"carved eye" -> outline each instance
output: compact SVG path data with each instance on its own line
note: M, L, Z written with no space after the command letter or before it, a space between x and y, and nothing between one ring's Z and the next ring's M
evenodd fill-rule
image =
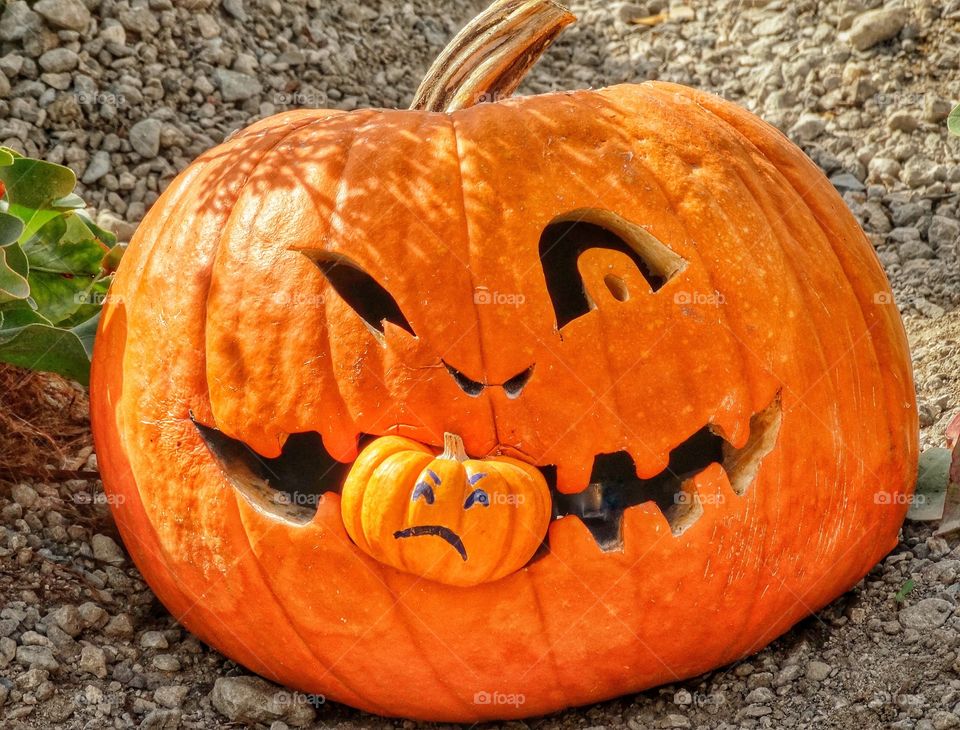
M597 209L573 211L554 220L543 231L539 245L539 252L547 289L553 305L558 330L592 309L577 266L578 259L586 251L593 248L614 250L627 255L636 266L655 292L684 267L685 261L644 229L628 222L611 212ZM608 274L603 281L613 297L621 303L630 299L631 293L622 279Z
M361 318L374 334L382 338L384 331L384 322L389 322L416 336L411 326L393 296L371 276L354 263L340 255L325 253L316 254L310 253L311 257L337 293Z
M490 507L490 500L486 491L481 488L477 488L468 496L464 504L464 509L468 509L476 504L486 507Z

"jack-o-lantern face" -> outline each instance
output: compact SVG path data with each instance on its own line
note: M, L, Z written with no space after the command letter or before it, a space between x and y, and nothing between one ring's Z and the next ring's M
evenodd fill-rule
M180 621L228 655L269 678L376 712L446 721L541 714L703 672L758 649L860 579L895 542L916 468L916 416L906 340L885 277L868 242L830 184L782 135L733 105L681 87L651 83L485 103L449 113L419 111L293 112L262 121L201 157L169 187L140 228L120 267L97 339L91 395L98 455L120 531L151 586ZM496 29L516 26L518 7L558 12L553 4L499 3L478 27L490 41L452 47L519 53ZM449 90L494 68L515 75L520 62L477 66L436 89ZM460 437L468 462L437 457L446 433ZM498 479L497 493L525 497L521 509L493 503L485 479ZM522 705L483 704L482 692L524 697ZM530 48L543 48L543 36L518 34Z

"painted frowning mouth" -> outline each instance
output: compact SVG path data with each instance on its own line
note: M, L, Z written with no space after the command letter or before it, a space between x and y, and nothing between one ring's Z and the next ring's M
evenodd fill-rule
M399 539L424 536L436 536L441 538L451 545L459 554L464 562L467 560L467 552L460 537L450 529L444 526L438 525L419 525L394 532L394 539Z
M721 465L735 494L742 497L753 483L763 459L774 449L783 419L779 392L768 406L751 417L747 442L737 449L706 425L672 449L667 467L652 478L638 478L634 459L627 451L595 454L589 485L581 491L570 494L557 491L555 467L539 466L551 488L554 518L574 517L583 522L602 551L613 551L623 549L623 517L625 510L650 502L661 511L676 536L693 525L705 511L693 486L695 478L715 463ZM271 516L299 524L309 523L326 493L338 493L352 464L335 461L326 450L319 432L292 433L285 442L279 457L265 459L241 441L230 437L218 429L193 420L198 431L234 488L256 509ZM433 534L444 538L465 559L466 552L459 537L446 527L426 525L395 533L395 539Z

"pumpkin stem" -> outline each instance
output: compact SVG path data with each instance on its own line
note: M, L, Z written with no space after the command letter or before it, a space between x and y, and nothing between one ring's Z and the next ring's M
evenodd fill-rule
M577 19L564 6L553 0L497 0L462 29L436 59L415 94L411 109L440 112L451 112L481 103L508 97L519 85L527 73L562 29Z
M458 435L447 432L444 435L444 450L439 458L453 460L460 462L466 461L468 457L465 451L463 441Z

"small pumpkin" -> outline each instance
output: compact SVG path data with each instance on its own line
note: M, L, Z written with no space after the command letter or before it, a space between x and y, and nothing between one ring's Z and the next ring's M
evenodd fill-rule
M344 525L351 538L364 552L387 565L445 584L465 586L496 580L525 566L543 541L551 514L551 500L548 486L540 471L526 462L502 456L479 460L468 459L460 436L447 433L444 438L444 451L436 456L424 445L407 438L388 436L376 439L361 452L345 481L340 498Z

